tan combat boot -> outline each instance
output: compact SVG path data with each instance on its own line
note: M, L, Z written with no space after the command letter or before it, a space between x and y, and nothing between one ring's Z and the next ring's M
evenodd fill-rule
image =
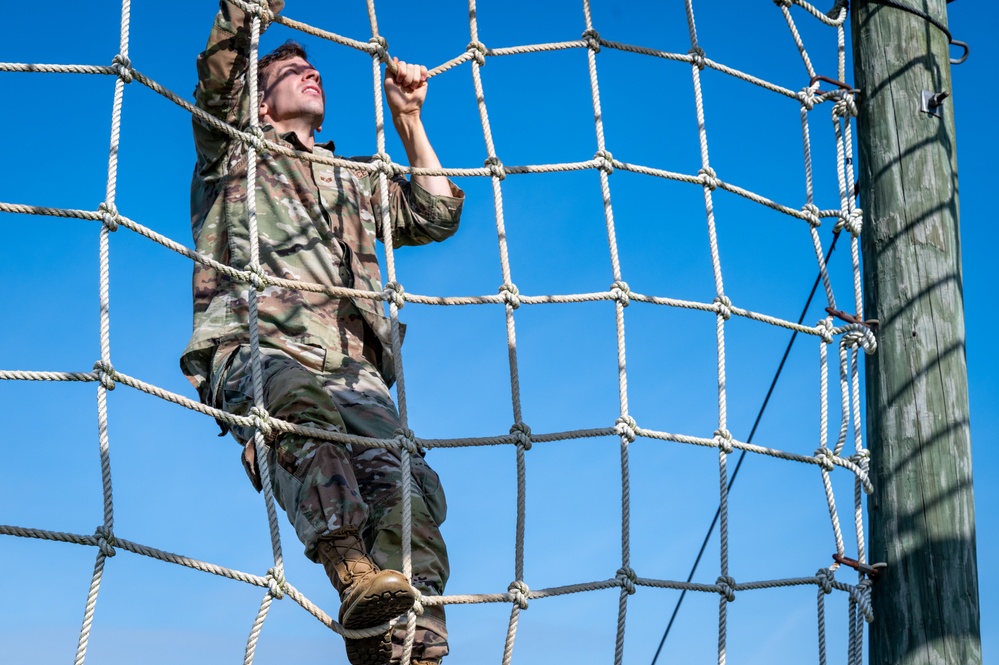
M379 625L397 617L412 607L418 593L400 572L392 570L380 570L368 555L364 546L355 533L341 535L320 541L318 548L319 559L332 583L341 596L341 607L339 613L339 621L345 628L358 629Z

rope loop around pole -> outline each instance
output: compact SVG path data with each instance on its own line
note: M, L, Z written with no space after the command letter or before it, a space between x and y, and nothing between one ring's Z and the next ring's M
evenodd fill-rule
M527 584L520 579L511 583L508 588L510 601L514 603L522 610L528 609L529 601L529 596L530 590Z
M506 176L506 172L501 161L495 156L491 156L484 161L484 165L489 171L491 176L497 178L502 181Z
M827 447L824 446L817 449L814 454L814 458L821 467L826 471L833 471L835 468L834 459L835 457L833 451Z
M704 167L698 170L698 174L702 185L706 187L711 191L715 191L718 186L719 186L720 182L716 176L716 172L710 167Z
M412 455L421 455L422 449L417 443L415 434L410 428L399 428L394 431L395 435L395 440L402 448L406 450Z
M114 548L116 541L112 531L107 526L98 526L95 531L95 535L97 539L97 545L101 552L106 557L112 557L116 555L116 551Z
M703 71L707 65L705 51L699 46L693 46L688 52L691 59L691 63L700 70Z
M599 34L595 29L591 28L583 32L581 38L586 44L587 47L595 53L599 53L601 49L601 39Z
M395 281L391 281L385 284L385 288L381 294L382 300L393 303L398 309L402 309L406 303L405 296L405 291L403 285Z
M520 307L521 303L519 296L519 291L515 284L509 283L499 286L499 292L505 303L513 309L517 309Z
M132 82L133 78L133 71L131 62L129 58L120 54L116 54L112 60L112 69L121 80L127 84Z
M727 454L731 454L734 449L733 442L733 438L729 430L724 428L720 428L714 432L714 439L720 450Z
M114 205L105 201L98 205L98 211L101 215L104 226L111 232L116 231L122 218Z
M623 307L627 307L630 303L630 288L626 281L618 280L610 286L610 291L616 301L620 303Z
M816 580L820 589L827 595L831 594L833 590L834 573L835 572L828 568L820 568L816 574Z
M858 116L858 109L853 95L848 91L842 91L840 98L833 104L833 113L834 117L852 118Z
M597 168L609 175L614 172L613 157L609 151L605 150L598 150L594 156L594 160L596 163Z
M478 41L471 41L466 47L466 51L470 53L472 58L480 67L486 64L487 47L482 42Z
M274 598L279 600L283 598L285 594L284 590L286 583L282 570L273 567L267 570L266 580L270 595Z
M115 389L115 383L116 373L110 361L100 360L94 364L93 368L97 373L97 378L104 388L110 391Z
M637 576L634 570L631 567L625 566L617 570L615 579L618 581L621 586L629 595L633 595L636 591L636 586Z
M714 307L714 311L725 320L729 320L732 314L731 308L732 304L730 299L724 295L719 295L713 300Z
M730 576L724 575L717 578L716 583L719 593L725 597L726 601L731 602L735 601L735 591L736 581Z
M525 451L529 451L532 447L533 443L531 439L531 428L523 422L516 422L510 429L510 434L515 438L518 447Z
M629 443L634 442L637 437L636 431L638 427L637 423L634 418L628 415L623 415L615 420L615 430L618 435L626 439Z
M265 409L255 405L249 409L248 415L251 419L254 427L263 435L266 440L271 440L274 435L274 428L271 422L269 412Z

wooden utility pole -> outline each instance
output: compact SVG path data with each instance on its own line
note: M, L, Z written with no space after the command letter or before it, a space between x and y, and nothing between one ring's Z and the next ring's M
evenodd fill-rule
M871 665L977 665L982 663L959 235L958 186L952 100L959 101L959 95L943 98L936 93L952 93L948 37L930 21L884 0L854 0L852 20L855 85L859 90L860 197L865 219L863 238L867 318L879 319L877 353L866 360L868 434L874 492L868 504L871 527L871 562L887 562L887 570L873 588L874 623L871 627ZM946 0L901 0L946 25ZM919 110L926 90L929 111L940 110L939 116Z

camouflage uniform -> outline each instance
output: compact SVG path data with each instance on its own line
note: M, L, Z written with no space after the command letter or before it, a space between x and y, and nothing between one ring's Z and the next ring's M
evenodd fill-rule
M265 405L270 415L293 422L370 437L391 438L400 422L388 388L394 380L389 324L379 299L345 298L268 286L257 294ZM261 266L268 275L332 286L381 292L382 288L375 247L382 223L379 175L264 153L258 157L255 198ZM378 566L401 570L401 479L399 454L382 449L339 444L284 434L268 445L275 493L305 546L305 555L316 561L316 541L337 532L358 531ZM180 364L204 401L234 414L246 414L253 403L248 342L249 284L232 279L208 266L194 265L194 331ZM246 147L194 120L194 133L198 159L192 183L192 227L197 251L239 269L251 263L246 198ZM247 99L246 73L250 42L249 16L223 0L205 51L198 58L197 106L235 127L246 127L257 106ZM446 550L438 528L447 510L438 477L421 457L413 457L413 585L426 594L442 594L449 573ZM437 196L400 176L388 178L389 220L395 247L444 240L457 230L463 195L452 183L452 196ZM434 658L448 653L442 608L430 608L418 621L416 657ZM244 446L244 465L259 490L251 429L236 427L231 432ZM279 135L270 125L262 125L265 138L291 149L306 150L294 133ZM315 145L312 152L332 157L333 142ZM281 11L284 0L270 0L271 11Z

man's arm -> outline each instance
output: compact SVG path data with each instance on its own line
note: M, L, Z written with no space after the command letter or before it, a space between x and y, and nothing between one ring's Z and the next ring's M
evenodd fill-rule
M250 109L256 107L256 103L246 99L248 62L252 16L225 0L221 0L219 12L216 16L205 50L197 58L198 83L195 92L195 102L198 107L230 125L240 127L248 122ZM198 153L199 167L210 169L217 166L228 140L226 136L211 129L195 118L193 123L196 148ZM284 0L269 0L269 9L276 14L284 7Z
M402 62L395 58L396 70L395 75L387 75L385 81L386 99L393 118L393 122L405 149L410 166L420 168L441 168L441 164L429 140L421 118L421 110L426 98L427 90L427 70L424 66ZM451 186L447 178L443 176L412 175L411 182L419 185L429 193L438 196L453 196Z

